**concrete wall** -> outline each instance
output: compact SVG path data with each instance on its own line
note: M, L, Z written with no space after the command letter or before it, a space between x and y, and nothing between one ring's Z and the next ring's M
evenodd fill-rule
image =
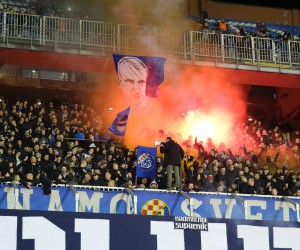
M291 118L295 118L296 114L300 114L300 102L299 98L300 94L300 90L299 89L287 88L280 88L277 95L277 102L281 107L281 112L282 118L286 118L291 115Z

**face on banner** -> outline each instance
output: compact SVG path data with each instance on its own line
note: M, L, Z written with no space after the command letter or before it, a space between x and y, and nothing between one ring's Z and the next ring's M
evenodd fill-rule
M124 57L119 61L118 66L118 74L120 85L122 89L124 97L130 106L135 109L144 109L150 99L146 95L146 89L148 74L148 70L146 66L142 61L137 58L133 57Z

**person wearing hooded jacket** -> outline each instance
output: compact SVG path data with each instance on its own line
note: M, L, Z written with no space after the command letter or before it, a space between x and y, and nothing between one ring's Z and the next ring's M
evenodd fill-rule
M167 168L167 187L168 189L172 189L172 183L173 177L172 179L172 174L174 171L175 183L175 188L180 190L181 186L180 172L181 170L181 162L184 157L184 152L181 146L174 141L171 137L167 137L165 143L160 144L160 153L164 154L164 164Z

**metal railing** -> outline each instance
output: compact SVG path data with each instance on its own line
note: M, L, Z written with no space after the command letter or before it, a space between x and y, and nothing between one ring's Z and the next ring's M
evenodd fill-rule
M43 21L43 24L41 28L43 34L43 38L42 40L44 45L47 42L65 43L70 44L79 44L80 42L80 25L79 21L75 19L61 18L52 17L44 16L46 17L42 17Z
M117 27L117 32L118 36L117 41L118 48L121 49L140 51L155 51L156 49L156 28L154 27L138 26L131 26L122 24L118 24Z
M3 13L1 16L1 33L4 42L8 38L13 39L34 40L41 41L42 38L41 33L43 25L42 22L43 19L40 16L36 15L32 15L12 13Z
M190 207L190 212L189 216L194 217L194 201L198 199L195 198L195 194L211 196L215 196L220 195L225 196L229 198L231 196L242 203L244 212L244 219L249 220L254 219L250 217L251 213L251 198L265 198L278 199L285 202L290 203L291 208L296 212L296 221L300 223L299 202L300 197L284 196L262 195L238 194L234 193L203 192L197 192L185 193L187 192L173 190L171 191L160 189L144 189L144 191L152 192L156 192L158 197L160 194L157 193L178 193L183 196L187 200ZM137 208L138 206L138 196L135 191L128 188L111 187L103 186L94 186L62 184L52 184L52 188L62 188L66 187L70 188L75 197L74 202L75 211L80 213L80 195L78 191L87 189L92 190L96 190L104 192L117 191L126 193L127 197L126 202L127 210L127 214L138 214ZM0 184L5 186L8 185L12 185L11 193L10 193L13 200L13 209L29 209L29 207L22 207L19 202L19 197L20 193L23 193L18 190L24 186L19 183L15 183L13 180L12 182L5 182ZM40 183L38 186L42 186ZM190 195L193 194L193 197ZM226 219L226 213L225 216Z
M191 64L197 61L208 61L241 65L256 65L261 64L265 67L274 67L300 70L300 41L285 41L268 38L264 38L247 36L241 36L205 31L201 32L195 31L173 30L169 30L153 27L126 25L95 21L64 18L48 16L43 16L13 13L2 13L0 15L0 35L2 43L5 47L9 44L29 44L31 49L47 49L48 47L56 49L58 48L94 51L100 49L108 53L149 54L159 56L166 56L181 59L191 60Z

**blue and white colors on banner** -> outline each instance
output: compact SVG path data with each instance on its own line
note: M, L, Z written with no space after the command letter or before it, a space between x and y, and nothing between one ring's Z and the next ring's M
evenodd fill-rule
M146 94L147 96L152 98L156 98L159 91L157 91L157 90L159 86L164 80L164 65L166 61L166 58L159 57L145 56L133 56L127 55L113 54L113 56L115 67L117 72L119 71L118 67L120 60L124 59L125 58L135 58L139 60L146 66L148 71L147 82Z
M230 195L222 194L213 194L209 195L205 194L190 193L189 195L193 200L193 215L197 217L232 219L268 220L273 221L286 221L297 222L297 216L294 205L283 199L258 196L241 196L246 202L248 207L246 216L242 202ZM67 187L53 187L51 196L44 195L41 187L33 187L30 189L19 185L19 196L16 202L14 188L9 185L1 185L0 192L0 209L15 209L75 212L75 196L71 190ZM177 192L168 193L164 192L146 191L142 190L132 190L137 198L137 213L145 215L176 216L190 216L190 202ZM79 197L79 212L102 213L108 213L127 214L131 212L130 202L127 202L132 198L124 191L100 191L81 188L77 188L77 192ZM300 204L300 198L289 198L297 204Z
M216 219L209 219L208 226L208 231L174 229L173 217L138 216L128 215L55 212L41 211L0 210L0 225L6 225L0 227L0 233L1 249L10 250L82 250L92 249L111 250L129 249L134 250L165 250L169 249L184 250L210 250L214 249L223 250L236 250L259 249L264 250L287 249L299 249L299 239L300 229L298 223L269 221L234 220Z
M115 119L112 123L109 129L113 134L120 136L124 136L126 131L127 121L128 123L128 118L130 110L130 107L128 107L128 108L118 113Z
M138 146L137 159L137 163L136 176L139 177L154 179L156 176L156 160L157 148L148 147Z

